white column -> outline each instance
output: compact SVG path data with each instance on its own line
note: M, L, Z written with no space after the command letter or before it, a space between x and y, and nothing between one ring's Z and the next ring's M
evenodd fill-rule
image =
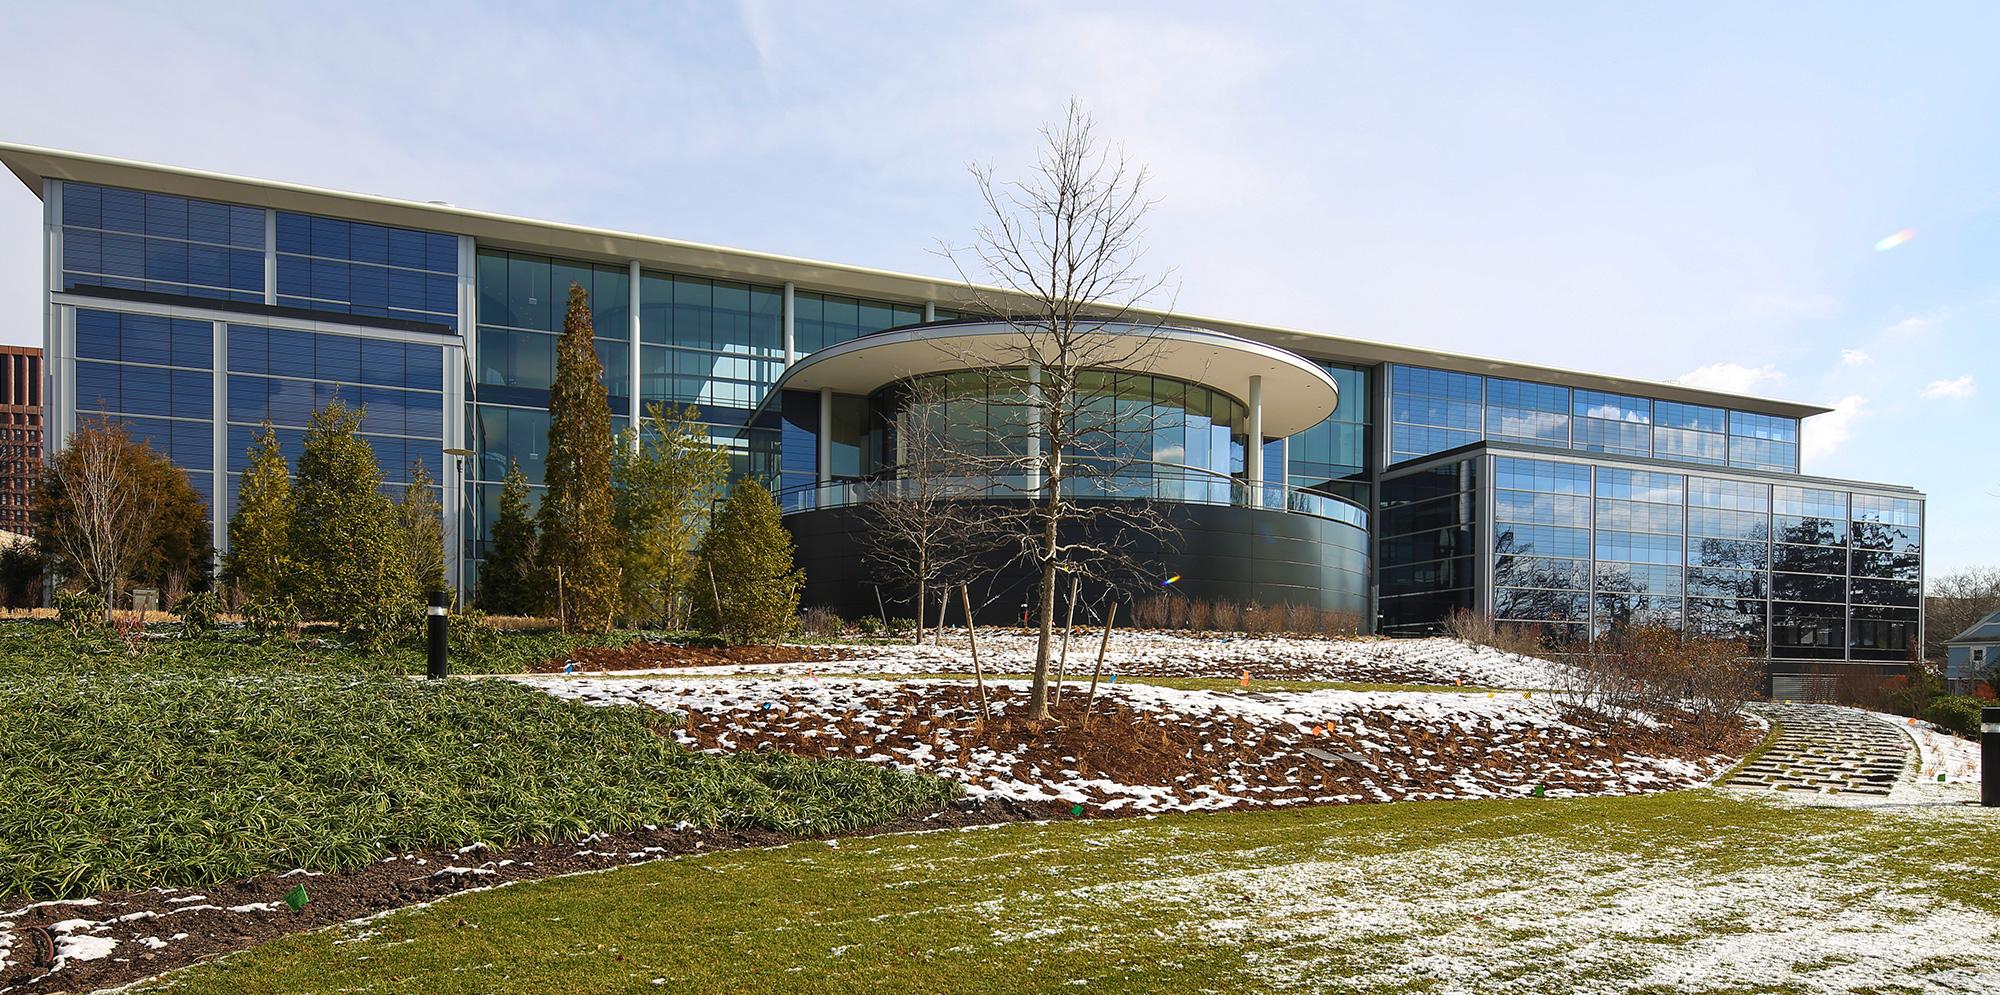
M277 235L276 210L266 209L264 213L264 228L265 236L264 259L265 305L277 305L277 258L276 241Z
M212 386L212 484L214 499L212 503L212 535L216 558L213 567L219 576L222 555L228 553L229 543L227 528L229 503L227 490L229 457L227 384L228 378L228 324L217 320L212 325L212 360L211 364Z
M831 433L833 413L833 390L829 387L821 387L819 394L819 424L817 436L817 481L822 484L830 483L831 479L832 438Z
M937 321L935 302L927 302L924 304L923 317L923 321L927 323Z
M788 281L783 285L782 304L782 321L784 364L788 369L796 360L795 335L795 285Z
M632 425L635 430L632 435L632 450L637 453L639 436L638 430L643 423L644 409L641 398L641 269L638 260L629 262L629 305L629 394Z
M1262 394L1262 376L1254 375L1249 378L1248 397L1248 427L1246 441L1246 474L1249 485L1249 504L1253 507L1261 506L1264 471L1262 447L1263 443Z

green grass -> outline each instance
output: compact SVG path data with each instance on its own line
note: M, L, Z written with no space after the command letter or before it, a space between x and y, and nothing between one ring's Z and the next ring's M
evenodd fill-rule
M271 870L352 868L391 853L485 842L541 841L653 824L816 832L868 825L939 804L959 790L950 782L857 763L808 760L785 754L705 755L682 749L664 734L667 718L636 708L602 708L567 702L504 680L422 681L403 676L403 661L339 647L300 653L287 645L247 640L164 640L139 656L74 651L45 628L3 627L0 638L0 899L80 896L109 889L213 883Z
M174 992L613 992L659 990L698 992L999 992L1067 990L1072 981L1114 991L1360 991L1507 990L1559 992L1685 990L1643 981L1654 968L1692 972L1688 991L1791 991L1921 988L1923 971L1959 971L1957 990L1981 989L2000 946L2000 853L1963 842L1993 827L1973 812L1926 816L1780 806L1704 791L1632 798L1416 803L1216 814L907 835L705 855L463 896L369 924L289 937L171 978ZM1742 965L1709 956L1742 943L1765 943ZM1857 949L1862 967L1891 981L1835 974ZM1936 866L1938 838L1952 839L1950 868Z

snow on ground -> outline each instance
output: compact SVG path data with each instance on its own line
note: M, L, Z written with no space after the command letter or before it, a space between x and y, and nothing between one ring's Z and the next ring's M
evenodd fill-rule
M1135 676L1235 678L1247 670L1253 679L1273 679L1534 689L1552 687L1555 664L1446 638L1404 639L1363 638L1339 639L1233 635L1224 636L1133 630L1113 632L1105 658L1106 673ZM944 645L871 644L840 647L854 659L813 663L755 664L730 668L744 672L789 674L822 673L971 673L972 654L963 629L947 631ZM1036 634L1020 629L980 629L979 660L988 673L1024 673L1031 670L1037 647ZM1071 638L1067 673L1087 679L1095 663L1100 636L1081 630ZM698 673L715 668L658 669L647 673Z
M635 704L691 717L675 736L692 746L723 752L769 747L894 765L961 780L972 795L1087 805L1098 811L1160 812L1256 805L1525 796L1539 789L1549 796L1655 791L1702 784L1730 765L1729 756L1638 756L1594 730L1564 722L1559 704L1547 696L1524 692L1214 692L1125 683L1100 687L1104 703L1130 709L1129 728L1184 731L1175 741L1198 744L1200 754L1161 758L1122 780L1090 765L1115 766L1123 757L1078 758L1037 744L987 745L971 728L978 715L970 681L886 681L849 678L589 678L546 675L513 678L559 696L600 704ZM1003 717L1024 697L996 694L992 714ZM1150 735L1124 732L1143 750ZM1067 692L1073 701L1087 690L1074 682ZM990 682L997 688L1022 688L1021 682Z
M1857 855L1837 825L1822 832L1787 838L1777 859L1733 867L1704 853L1639 854L1575 849L1536 835L1364 853L1347 850L1238 868L1192 870L1074 890L1058 901L1023 902L994 912L1010 932L1035 936L1037 944L1089 943L1094 923L1137 916L1185 942L1241 950L1263 991L1419 990L1433 992L1795 991L1821 993L1884 991L1992 992L2000 989L2000 916L1893 885L1906 872L1869 854ZM1989 831L1992 820L1949 810L1925 815L1962 825L1923 827L1967 834Z

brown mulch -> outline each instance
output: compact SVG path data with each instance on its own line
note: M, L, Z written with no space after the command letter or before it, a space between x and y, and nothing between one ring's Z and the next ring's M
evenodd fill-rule
M12 946L0 971L0 994L21 995L84 992L125 985L228 952L244 949L287 934L322 928L475 889L718 850L779 845L800 839L770 830L655 830L598 835L568 842L421 853L380 861L355 870L308 875L293 870L215 886L120 892L97 896L98 905L50 904L15 915L0 911L13 921ZM938 811L859 830L813 837L823 839L1069 817L1068 808L991 800L956 803ZM49 928L71 919L114 920L131 917L89 934L119 941L111 955L100 960L71 962L49 976L59 935ZM284 895L296 885L303 885L311 902L296 913L284 904ZM148 937L170 942L156 951L140 940ZM271 909L235 911L231 908L265 903Z
M638 641L619 648L597 647L580 648L568 655L540 662L529 668L534 673L561 673L569 663L579 672L622 671L685 667L732 666L755 664L828 662L853 658L855 654L843 648L775 645L709 647Z
M1644 757L1698 761L1747 753L1761 734L1744 725L1715 742L1702 740L1684 720L1653 729L1576 714L1565 725L1464 729L1449 723L1424 724L1377 712L1348 712L1319 726L1267 722L1220 710L1197 716L1129 707L1114 697L1099 696L1085 729L1082 697L1072 694L1052 710L1054 723L1039 726L1022 717L1025 690L1011 685L991 685L988 696L1000 714L981 720L976 690L963 684L862 684L832 713L808 696L773 689L772 698L722 710L688 709L676 736L696 748L724 751L775 749L812 757L855 759L885 756L914 769L958 768L975 787L1016 782L1050 789L1092 780L1159 788L1157 810L1233 796L1232 808L1477 796L1466 781L1496 795L1525 795L1538 784L1551 793L1604 794L1688 786L1668 776L1635 779L1657 769ZM1137 805L1130 794L1079 786L1088 815L1126 815ZM631 691L645 693L655 686L635 683Z

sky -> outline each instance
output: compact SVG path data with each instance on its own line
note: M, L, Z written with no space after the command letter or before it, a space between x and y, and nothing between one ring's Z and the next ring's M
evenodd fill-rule
M1803 467L1810 474L1913 485L1928 493L1930 574L1999 561L2000 222L2000 8L1990 4L1690 3L1667 5L1417 3L847 4L746 0L733 4L334 4L307 11L227 3L110 5L76 1L0 9L0 139L926 274L953 275L939 245L965 245L981 216L970 164L1016 174L1033 161L1039 131L1074 96L1152 180L1145 265L1166 278L1175 310L1813 402L1836 410L1806 421ZM40 202L12 181L0 187L0 341L39 344Z

